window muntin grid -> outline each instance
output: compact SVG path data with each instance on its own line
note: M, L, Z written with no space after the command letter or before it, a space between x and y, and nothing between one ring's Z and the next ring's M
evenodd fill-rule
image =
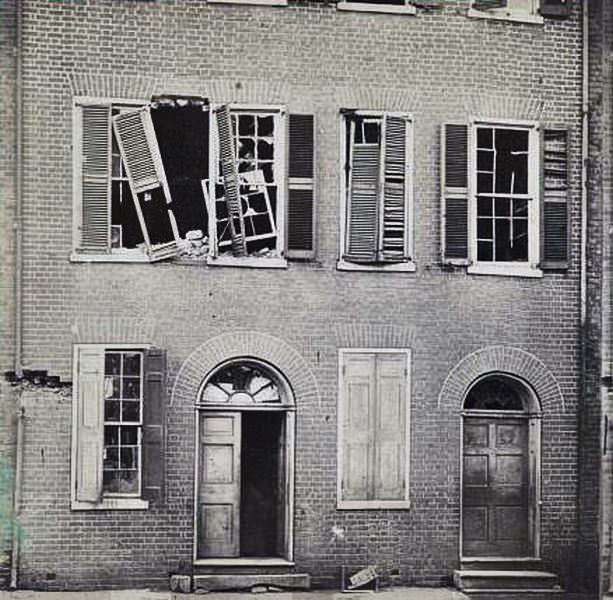
M477 127L476 132L477 244L477 261L490 262L527 262L529 255L529 204L532 199L530 192L529 153L529 131L525 129L486 127Z
M126 350L107 350L105 354L104 399L104 445L103 468L103 492L109 495L140 495L141 481L141 452L143 385L143 355L142 351Z

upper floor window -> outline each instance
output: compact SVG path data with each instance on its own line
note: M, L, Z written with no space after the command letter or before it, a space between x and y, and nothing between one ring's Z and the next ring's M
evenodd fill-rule
M473 0L469 12L469 16L522 21L526 22L543 23L543 17L564 17L570 14L571 0Z
M412 124L409 116L402 113L359 111L344 111L342 115L343 123L342 162L342 202L344 212L340 268L379 268L395 270L412 270L411 255L411 244L412 146Z
M566 268L568 259L568 164L567 131L562 129L542 129L534 122L499 122L476 121L470 125L449 123L443 127L442 149L443 233L443 258L446 263L469 264L469 272L534 276L540 276L543 268Z
M236 264L282 266L286 258L312 258L315 250L314 171L314 121L312 115L286 115L282 108L219 106L213 120L209 104L205 99L159 97L150 102L116 103L102 99L78 99L75 108L75 160L74 257L80 260L158 260L179 255L214 262L237 258Z

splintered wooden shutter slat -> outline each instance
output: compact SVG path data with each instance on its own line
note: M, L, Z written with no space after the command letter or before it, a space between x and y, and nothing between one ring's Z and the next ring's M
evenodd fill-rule
M161 186L161 180L159 176L151 146L152 139L147 134L145 120L151 120L149 112L143 108L139 110L121 113L115 116L113 120L116 134L120 142L120 148L125 167L132 181L135 194Z
M442 236L442 254L443 262L466 262L468 258L468 125L448 123L443 125L441 140Z
M80 348L77 354L77 391L76 454L76 499L83 502L96 503L100 501L102 489L103 439L103 399L104 353L102 349L96 348Z
M542 256L541 267L546 268L566 268L568 263L569 218L568 201L568 132L564 129L547 129L543 131L542 144L542 214Z
M315 212L314 205L314 115L289 114L289 148L287 228L287 244L288 258L312 258L315 252L314 231Z
M351 354L344 355L343 400L343 445L342 494L344 500L363 500L372 499L373 491L373 471L374 449L371 437L372 426L374 418L373 405L375 390L375 360L372 354Z
M376 259L378 222L378 193L380 150L379 144L355 144L352 150L348 205L348 221L347 252L348 258L358 261L372 261Z
M216 116L218 129L219 149L225 195L225 200L229 216L229 222L233 254L237 256L247 256L243 217L241 208L239 183L235 152L235 143L229 106L225 105L216 109Z
M407 124L405 118L386 116L385 132L383 203L381 249L382 259L387 262L403 261L406 257L406 237L407 233L406 220L406 205L407 165L406 138Z
M406 378L407 362L406 355L397 353L392 354L376 354L376 426L374 482L375 496L377 500L403 500L406 496L406 392Z
M110 158L111 146L110 105L89 105L81 107L81 125L82 137L81 160L81 216L80 249L85 251L100 252L107 252L110 247Z
M158 348L150 348L145 352L144 361L144 393L142 447L143 455L143 473L142 494L144 499L154 499L162 503L164 496L165 472L165 434L166 380L166 352Z

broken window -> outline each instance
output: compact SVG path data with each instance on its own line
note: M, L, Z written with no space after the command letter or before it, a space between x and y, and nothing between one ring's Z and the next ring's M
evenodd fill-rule
M214 242L216 254L220 256L233 256L280 257L282 252L280 232L284 190L282 185L284 169L282 119L279 111L231 109L223 105L216 110L218 155L219 160L212 187L213 203L209 203L215 214Z
M225 256L281 258L284 254L296 258L311 258L314 254L314 128L312 115L289 115L289 140L285 140L285 117L279 108L263 109L219 108L216 120L211 123L208 102L200 98L173 97L163 96L142 104L77 103L75 128L78 171L75 178L75 248L80 257L115 256L119 259L143 259L151 261L182 255L204 259ZM285 167L285 153L289 142L289 172ZM285 182L290 190L287 205L285 199ZM285 209L289 215L285 232Z
M362 263L400 263L409 261L411 172L410 149L410 121L407 115L393 113L373 114L347 110L344 115L345 139L344 193L345 199L345 235L343 257L347 262Z
M527 261L529 256L529 205L532 199L529 189L529 131L524 129L485 127L476 127L476 178L477 200L477 260L498 262L519 261Z

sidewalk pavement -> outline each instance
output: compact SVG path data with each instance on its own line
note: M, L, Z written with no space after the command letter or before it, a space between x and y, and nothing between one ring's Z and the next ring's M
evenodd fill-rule
M306 592L266 592L262 593L244 592L240 593L218 592L212 592L204 594L186 594L145 590L130 590L63 592L42 592L25 590L0 592L0 600L205 600L362 600L367 600L370 594L360 593L343 593L331 590L317 590ZM456 590L448 588L392 588L382 590L375 594L377 600L468 600L468 596Z

